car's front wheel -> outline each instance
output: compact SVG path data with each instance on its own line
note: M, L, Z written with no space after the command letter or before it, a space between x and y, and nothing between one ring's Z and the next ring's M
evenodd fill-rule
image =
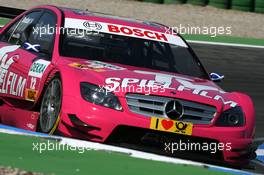
M58 125L60 119L60 115L62 99L62 84L60 79L58 78L53 78L49 83L44 93L42 100L40 109L39 124L39 128L41 132L46 133L52 134L56 129Z

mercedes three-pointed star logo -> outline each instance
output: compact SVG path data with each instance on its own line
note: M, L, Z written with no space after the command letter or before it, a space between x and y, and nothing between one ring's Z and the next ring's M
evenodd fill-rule
M168 118L176 120L180 119L183 115L184 111L183 105L178 101L176 100L172 100L168 102L167 103L165 107L165 114L166 114Z

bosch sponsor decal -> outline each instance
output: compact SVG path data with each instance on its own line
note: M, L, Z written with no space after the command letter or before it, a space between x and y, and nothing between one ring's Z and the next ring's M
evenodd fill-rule
M14 55L10 56L10 54L18 49L21 46L15 45L13 46L5 46L1 48L0 49L0 93L13 95L16 96L20 96L22 97L23 95L26 82L26 78L23 77L9 70L10 66L14 63L14 59L18 60L21 57L18 55Z
M80 69L88 70L92 70L97 72L101 72L115 70L124 70L125 68L115 65L99 61L86 61L82 63L76 63L76 62L68 64L70 65L68 66L74 67Z
M184 41L178 36L174 34L164 33L156 31L149 30L141 28L138 28L134 27L108 23L100 22L88 21L80 19L69 18L65 18L65 28L73 28L82 29L84 30L91 29L95 31L106 33L119 35L132 37L150 40L168 43L184 47L188 47Z
M85 27L89 30L93 31L94 30L101 30L102 28L101 24L96 22L90 21L86 21L83 23L84 27Z
M231 107L236 107L237 103L233 101L224 99L224 97L219 94L225 94L226 92L222 91L222 90L215 87L203 85L193 81L194 80L186 78L167 74L144 71L135 70L134 72L140 73L141 74L154 75L156 79L152 80L146 79L128 78L110 77L105 79L105 83L108 90L111 91L115 91L116 89L121 87L123 89L130 86L151 87L158 87L166 89L174 90L179 91L188 91L192 93L193 94L197 95L218 101L222 101L224 105L228 105ZM216 95L211 96L209 92L210 91L216 91L220 93ZM172 83L175 80L180 84L176 86Z
M42 60L44 59L40 59L36 61L31 65L28 75L34 77L41 78L43 75L46 69L50 63L50 61Z

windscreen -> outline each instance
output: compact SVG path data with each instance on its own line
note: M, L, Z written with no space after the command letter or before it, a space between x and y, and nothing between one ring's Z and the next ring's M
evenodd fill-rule
M63 35L63 42L60 48L62 56L69 57L80 58L90 60L95 60L132 66L176 73L198 77L202 78L206 78L206 73L199 63L190 52L189 48L175 45L168 43L126 36L100 32L94 32L90 31L88 32L82 31L76 32L76 30L69 28Z

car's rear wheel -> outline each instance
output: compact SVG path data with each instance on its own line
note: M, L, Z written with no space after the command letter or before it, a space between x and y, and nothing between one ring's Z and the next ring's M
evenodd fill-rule
M41 104L40 110L39 125L40 132L52 134L56 129L58 125L60 119L60 115L62 99L62 87L61 80L58 78L53 78L49 83L44 93Z

